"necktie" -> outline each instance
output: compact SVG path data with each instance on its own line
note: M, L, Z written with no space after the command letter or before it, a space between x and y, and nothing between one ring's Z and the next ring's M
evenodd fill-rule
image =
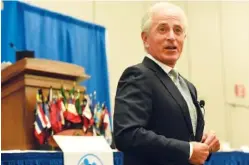
M188 106L189 111L192 125L194 134L196 133L197 119L197 115L196 108L193 102L190 92L186 83L183 78L179 76L179 75L175 69L172 69L169 73L169 75L172 80L173 81L180 92L185 100Z

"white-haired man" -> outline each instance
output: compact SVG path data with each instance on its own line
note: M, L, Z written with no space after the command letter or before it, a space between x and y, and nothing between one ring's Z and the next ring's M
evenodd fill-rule
M195 86L180 75L175 69L175 65L181 54L186 36L187 23L187 19L182 9L170 3L163 2L156 4L150 8L143 18L142 23L142 31L141 35L145 49L147 54L142 63L128 67L123 73L118 84L115 100L114 123L114 137L117 148L124 153L124 165L173 165L204 164L211 152L215 152L219 150L220 144L214 133L203 134L204 126L204 122L203 115L197 100L197 94Z

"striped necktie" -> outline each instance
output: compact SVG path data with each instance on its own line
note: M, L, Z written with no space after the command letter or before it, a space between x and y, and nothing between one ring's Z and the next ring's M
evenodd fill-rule
M188 106L189 111L192 125L194 134L194 136L196 132L197 120L197 115L196 108L193 102L190 92L186 83L183 78L179 76L179 75L175 69L172 69L169 73L169 75L172 80L173 81L180 92L185 100Z

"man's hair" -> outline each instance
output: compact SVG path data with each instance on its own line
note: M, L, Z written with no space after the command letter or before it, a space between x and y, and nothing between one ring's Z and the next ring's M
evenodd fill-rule
M187 20L186 16L184 12L180 7L168 2L160 2L153 5L153 6L149 8L145 14L142 19L141 26L141 28L142 32L146 32L146 33L150 30L152 22L152 17L153 13L154 13L160 8L172 8L178 10L182 16L184 29L185 34L186 34L187 28Z

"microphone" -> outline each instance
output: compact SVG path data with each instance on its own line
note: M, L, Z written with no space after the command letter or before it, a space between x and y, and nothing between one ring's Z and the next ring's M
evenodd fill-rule
M11 48L13 48L15 51L16 53L17 50L15 46L11 41L9 44Z
M200 100L200 104L199 102L201 108L204 108L205 104L205 101L204 100Z
M204 105L205 107L205 101L204 100L200 100L199 104L201 109L203 109L203 115L205 115L205 110Z
M9 44L12 49L14 49L16 56L16 61L18 61L24 58L34 58L34 51L23 50L21 51L17 50L16 46L11 42Z

